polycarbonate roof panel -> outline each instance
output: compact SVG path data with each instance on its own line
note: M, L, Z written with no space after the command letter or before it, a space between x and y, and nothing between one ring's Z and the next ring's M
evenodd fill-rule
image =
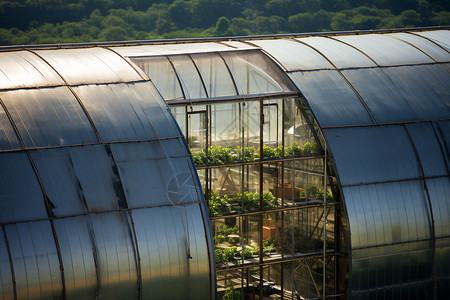
M106 49L97 47L95 48L67 49L55 50L44 50L35 52L42 57L67 81L69 85L92 84L122 82L130 82L143 80L138 73L130 66L126 60L115 53Z
M211 53L205 54L195 54L191 55L191 56L197 67L200 73L206 88L209 97L230 96L237 95L237 92L232 80L231 75L226 66L223 60L219 54Z
M186 99L207 98L205 88L203 84L198 71L196 67L188 55L175 55L170 57L171 62L172 62L182 84L185 96Z
M422 177L418 164L414 150L408 135L404 127L391 125L392 126L361 127L324 129L325 135L332 150L336 165L339 172L340 181L342 185L353 185L418 178Z
M28 51L19 51L15 52L0 52L0 89L7 89L31 87L38 87L59 85L63 85L64 81L58 75L51 67L36 55Z
M179 80L168 58L164 56L159 56L157 57L135 58L131 59L135 64L147 74L158 90L161 94L163 98L167 101L184 98L183 92L181 88Z
M0 92L0 97L3 101L27 147L31 148L80 144L93 143L97 142L95 134L88 119L78 101L67 87L58 87L54 88L15 90L4 92Z
M394 83L381 68L363 68L361 69L354 69L342 70L342 73L358 92L364 100L377 122L381 123L396 122L415 121L419 119L418 115L415 110L405 98L405 96Z
M356 35L336 36L335 39L342 41L351 45L362 51L380 65L386 66L395 65L411 64L430 63L434 61L423 53L423 52L404 42L384 34L363 34L361 35Z
M450 51L450 31L448 30L435 30L433 31L432 31L415 32L415 34L422 36L429 39L438 44L444 48L448 51Z
M99 133L102 140L110 142L119 141L146 140L164 137L169 137L178 136L179 133L174 124L167 124L167 118L172 118L169 114L167 107L151 83L147 82L140 82L131 84L91 85L75 87L74 90L79 96L89 114L92 118L95 126Z
M22 148L19 140L6 114L2 107L0 107L0 151L16 149L20 149Z
M259 51L242 51L240 52L231 52L222 53L222 55L230 69L237 86L239 93L244 95L249 94L259 94L291 91L294 89L287 86L288 82L285 73L274 64L273 61L264 55Z
M413 45L417 47L424 52L429 55L435 60L439 62L445 62L450 61L450 53L446 51L434 43L426 39L416 35L402 32L397 33L391 33L386 35L400 39Z
M257 49L258 47L253 46L255 45L250 45L250 44L237 41L222 41L219 43L227 45L237 50L246 50Z
M436 134L442 147L444 155L444 157L446 160L448 166L450 167L450 120L442 120L444 121L440 121L432 122L436 132Z
M253 40L250 42L260 47L276 59L283 67L287 71L323 69L334 69L334 67L319 53L313 49L299 42L293 40L279 39L274 40Z
M172 55L179 54L198 53L202 53L224 51L230 51L235 50L234 48L220 43L210 42L198 42L194 43L163 44L133 46L117 47L111 48L115 51L125 57L148 56Z
M7 245L4 234L0 235L0 296L3 299L14 299L14 288L9 257Z
M373 124L371 117L362 103L355 93L340 74L335 70L319 70L315 71L297 72L287 73L291 78L304 96L306 101L310 106L317 119L320 126L325 127L329 126L358 125Z
M307 37L305 38L299 38L297 39L313 47L327 57L336 67L340 69L344 68L369 67L373 67L377 65L365 55L361 52L345 44L327 37Z
M439 178L427 179L427 185L429 192L431 204L432 204L433 214L435 218L435 223L436 237L448 236L450 233L450 201L449 203L450 195L450 178L448 177Z
M419 117L419 120L430 120L442 118L448 118L450 114L450 74L438 64L433 64L429 65L417 65L409 66L387 67L382 69L390 78L398 90L403 96Z

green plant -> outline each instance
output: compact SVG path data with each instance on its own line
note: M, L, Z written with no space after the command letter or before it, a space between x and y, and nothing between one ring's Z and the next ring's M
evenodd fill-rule
M234 287L229 288L231 289L226 290L222 298L224 300L239 300L241 295L240 290L236 289L234 289Z
M315 186L312 186L308 187L304 190L300 191L299 195L301 199L302 198L309 198L316 199L320 200L324 198L324 191L321 189ZM333 200L333 196L331 192L329 191L327 191L327 200Z
M208 203L208 210L210 217L214 217L221 216L225 213L229 213L229 209L225 202L224 202L218 194L213 191L210 191L210 195Z
M215 253L216 263L219 264L224 264L227 262L231 262L235 260L235 257L237 253L237 247L235 246L228 248L221 248L215 249Z
M242 148L239 146L237 146L236 151L238 158L239 161L249 162L253 161L258 158L259 158L259 154L256 153L256 150L254 146L250 147L244 147L243 151Z
M194 162L197 167L200 167L206 165L207 160L205 152L202 150L198 150L200 151L193 151L191 152Z
M226 148L219 146L210 146L208 149L207 159L208 161L208 165L219 165L228 164L232 162L233 161L233 157L231 153L231 148Z
M272 148L265 145L263 145L263 158L273 158L275 156L275 152Z
M279 146L275 148L274 151L274 157L277 158L282 158L283 156L283 146Z

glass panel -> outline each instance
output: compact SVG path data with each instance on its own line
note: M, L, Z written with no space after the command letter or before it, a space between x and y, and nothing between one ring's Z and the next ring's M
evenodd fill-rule
M166 101L178 99L183 99L184 95L179 82L176 74L174 70L167 57L148 57L144 58L133 58L132 61L147 74L152 81L159 92Z
M284 289L287 291L285 299L311 299L320 298L323 293L322 289L323 277L323 267L321 258L307 258L283 264L284 278Z
M274 65L273 61L258 51L244 51L246 52L232 53L226 52L222 54L231 71L239 91L241 95L251 94L274 93L294 90L293 87L289 87L288 82L285 78L285 73L280 69Z
M125 59L110 50L99 47L88 48L53 50L44 50L36 51L36 53L45 59L65 80L70 85L107 83L122 82L130 82L143 80L138 73L127 63Z
M384 72L389 76L408 103L415 111L420 120L426 120L444 118L448 117L450 109L450 74L443 69L438 63L431 65L423 65L383 68Z
M348 43L365 53L380 65L388 66L389 65L417 64L424 63L432 63L433 60L412 46L402 41L385 34L364 34L360 35L356 35L336 36L335 39Z
M89 143L95 143L97 140L93 130L83 110L69 89L64 87L53 88L9 91L0 93L0 96L9 112L19 131L27 147L41 147L58 146Z
M0 108L0 151L16 149L20 149L22 148L15 132L6 114L3 109L4 108Z
M424 173L426 177L435 176L447 175L448 171L446 167L444 158L442 150L438 140L436 137L435 132L431 123L417 123L415 124L407 124L406 126L411 136L418 153Z
M450 120L444 120L446 121L442 121L432 122L436 134L438 138L443 151L447 166L448 168L450 165Z
M185 91L185 99L203 98L207 98L203 84L199 75L198 71L192 61L188 55L176 55L169 58L171 60L183 86L183 90Z
M430 218L428 210L428 203L422 181L408 181L401 182L351 187L344 187L343 190L348 210L350 224L352 231L352 248L356 248L394 243L430 238L431 232L431 227Z
M31 152L32 156L37 168L48 197L53 204L52 209L53 213L57 216L64 216L85 213L86 211L93 212L97 212L107 210L115 210L119 208L126 208L127 206L121 183L115 166L109 151L104 145L99 146L87 146L78 148L54 149L35 151Z
M122 144L115 144L111 145L111 150L116 161L123 184L127 198L129 207L133 208L138 207L154 206L172 204L189 203L199 201L199 191L193 180L188 158L186 156L178 157L167 157L162 148L160 142L146 142L144 143Z
M45 219L48 217L45 206L42 192L35 174L31 166L28 158L26 154L21 152L14 153L2 153L0 156L0 200L0 222L4 223L40 219Z
M62 299L62 286L61 273L57 251L50 224L48 221L43 221L9 225L5 225L5 229L10 247L14 271L17 293L17 299Z
M15 51L13 52L4 52L0 53L0 89L8 89L30 87L40 87L54 85L64 85L64 81L42 60L38 56L28 51Z
M387 36L391 36L400 39L413 45L417 47L429 55L435 60L441 62L447 62L449 59L449 53L438 46L432 42L424 38L422 38L414 34L403 32L399 32L397 33L387 34Z
M230 96L236 95L236 89L233 83L229 72L221 57L217 54L213 53L209 53L207 54L197 54L191 56L193 60L197 66L202 77L204 83L206 87L209 97Z
M133 242L130 221L126 213L109 213L107 214L94 214L90 216L95 240L98 276L100 280L99 294L99 298L107 299L111 299L115 298L120 299L137 298L138 289L136 265L137 261L135 251L135 246Z
M11 272L11 267L8 253L7 244L3 232L1 232L0 237L0 297L5 300L14 300L13 280Z
M160 97L152 85L148 83L138 83L134 84L101 85L97 86L82 86L74 88L79 95L91 116L98 131L103 141L119 141L142 140L169 137L175 137L180 135L179 129L176 125L167 106Z
M332 150L340 177L341 185L348 185L364 183L380 182L394 180L418 178L422 176L419 168L413 147L405 129L401 126L379 126L375 127L326 129L325 134Z
M338 68L374 67L376 66L374 62L370 60L367 56L355 49L345 44L328 37L308 37L297 39L313 47L324 55ZM308 63L307 61L302 63Z
M450 32L447 30L435 30L433 31L429 31L415 32L415 34L428 38L435 42L444 48L448 51L450 51L450 44L449 40Z
M93 235L90 224L90 218L85 216L79 216L81 217L54 220L55 228L58 238L64 269L66 293L66 299L92 299L96 297L97 289L97 274L95 252L93 252L94 246L92 242Z
M450 197L450 177L445 177L443 178L427 179L426 181L429 191L430 198L432 206L435 223L435 233L436 237L448 236L450 233L450 204L448 200Z
M249 280L249 269L244 269L242 270L227 270L221 271L217 273L217 293L218 299L242 299L241 296L243 294L255 298L255 289L253 285L249 285L248 278ZM249 298L247 299L253 299Z
M282 64L282 66L288 71L304 70L323 69L334 69L334 67L319 53L310 47L299 42L290 40L278 39L276 40L251 40L252 43L262 48Z
M289 73L289 75L302 93L306 101L311 107L319 123L322 127L329 126L358 125L369 124L373 123L368 112L355 93L340 74L336 71L332 70L319 70L321 71L298 72Z
M364 100L377 122L382 123L397 122L414 121L419 119L416 109L410 105L405 97L392 80L386 74L381 68L369 68L367 69L356 69L342 70L342 73L358 92Z

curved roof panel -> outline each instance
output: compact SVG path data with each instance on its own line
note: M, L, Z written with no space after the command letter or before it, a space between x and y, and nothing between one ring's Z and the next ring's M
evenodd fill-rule
M415 34L422 36L438 44L442 47L446 49L448 51L450 51L450 41L449 43L450 35L450 31L448 30L435 30L433 31L432 31L415 32Z

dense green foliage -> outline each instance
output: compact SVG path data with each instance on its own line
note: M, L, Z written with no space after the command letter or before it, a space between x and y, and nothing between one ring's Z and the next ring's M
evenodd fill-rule
M207 0L44 0L0 0L0 44L22 44L101 41L166 38L198 37L261 34L339 30L393 28L417 26L444 25L450 24L450 2L442 0L372 0Z

